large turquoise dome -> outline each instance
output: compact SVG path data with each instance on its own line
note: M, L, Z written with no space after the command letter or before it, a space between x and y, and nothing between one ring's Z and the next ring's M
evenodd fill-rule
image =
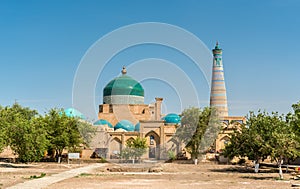
M116 124L114 128L114 130L121 129L123 129L127 131L134 131L135 129L135 127L130 121L126 120L122 120Z
M110 128L113 128L113 126L109 121L102 119L97 120L96 123L95 121L93 125L96 126L108 125Z
M144 90L141 84L128 75L126 75L127 71L126 72L125 66L122 71L122 75L110 81L105 87L103 91L103 103L106 104L144 104Z
M64 112L66 115L66 116L70 117L74 117L82 119L86 119L86 117L79 111L73 108L67 108L69 109L65 109Z
M174 113L169 113L171 114L167 114L164 118L163 116L163 120L164 120L166 124L179 124L181 120L180 116Z

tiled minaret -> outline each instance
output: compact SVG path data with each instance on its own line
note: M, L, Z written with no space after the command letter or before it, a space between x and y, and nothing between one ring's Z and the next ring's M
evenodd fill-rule
M228 111L227 100L225 82L224 75L224 71L222 61L222 49L219 48L218 42L217 41L215 48L212 50L213 54L213 60L212 81L211 86L210 105L211 107L215 107L219 113L219 117L224 117L228 116Z

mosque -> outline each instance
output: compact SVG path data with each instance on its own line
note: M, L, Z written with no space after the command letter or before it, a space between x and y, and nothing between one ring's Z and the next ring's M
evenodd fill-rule
M115 78L106 85L103 90L103 104L99 104L98 120L92 124L97 128L96 134L90 145L91 150L85 155L90 156L91 152L96 152L98 155L107 159L116 159L126 144L126 141L131 140L137 137L146 138L148 146L147 153L141 158L167 159L167 152L171 150L178 154L182 149L182 145L176 141L173 137L180 124L181 119L179 115L172 113L162 116L161 107L164 98L155 97L155 104L144 104L144 90L141 84L127 74L126 68L123 67L121 76ZM245 121L245 117L235 116L228 116L227 98L222 60L222 50L217 43L213 51L213 55L212 82L210 100L210 106L216 108L223 124L222 129L217 138L214 144L214 151L220 151L229 140L229 134L241 124ZM80 112L76 112L77 116L84 117ZM70 114L70 110L66 110L66 115Z
M141 84L128 75L125 67L123 67L121 76L117 77L109 82L103 89L103 104L99 105L98 119L94 124L97 128L97 133L91 145L102 157L111 158L117 158L125 144L127 140L131 140L137 137L146 138L149 147L148 152L143 158L167 159L167 151L171 150L178 152L180 147L178 143L172 138L177 128L180 124L180 116L176 114L172 113L162 116L161 109L163 98L155 98L155 104L144 104L144 90Z

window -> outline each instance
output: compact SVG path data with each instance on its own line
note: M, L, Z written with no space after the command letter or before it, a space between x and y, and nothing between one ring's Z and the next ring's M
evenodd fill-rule
M113 107L110 103L109 108L109 113L113 113Z
M150 135L150 145L154 145L154 136L152 135Z

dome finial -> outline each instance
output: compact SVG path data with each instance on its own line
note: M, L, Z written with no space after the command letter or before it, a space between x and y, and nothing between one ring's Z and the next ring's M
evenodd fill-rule
M121 72L123 75L127 73L126 67L124 65Z
M217 40L216 43L215 49L220 49L219 46L219 42Z

